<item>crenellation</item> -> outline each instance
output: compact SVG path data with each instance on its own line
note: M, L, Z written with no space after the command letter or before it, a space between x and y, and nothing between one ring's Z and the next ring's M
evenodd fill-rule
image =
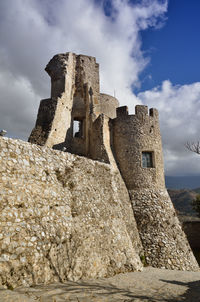
M159 114L157 109L153 108L150 108L149 110L149 114L150 116L155 118L156 119L160 118L159 117Z
M124 117L128 115L129 115L128 108L127 106L120 106L122 107L118 107L117 110L117 117Z
M148 115L148 107L143 105L136 105L135 108L135 115L139 117L142 116L144 116Z
M117 117L118 118L124 118L127 120L136 120L140 119L140 120L145 122L145 123L149 120L151 123L152 119L150 118L154 118L155 122L159 122L159 117L158 110L154 108L150 108L148 111L148 106L140 105L136 105L135 108L135 114L129 114L129 111L127 106L121 106L117 108L116 109L116 116L113 118Z

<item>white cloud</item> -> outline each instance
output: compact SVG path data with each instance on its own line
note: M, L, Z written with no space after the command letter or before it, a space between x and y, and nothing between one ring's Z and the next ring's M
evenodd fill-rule
M101 5L97 5L93 0L78 0L74 1L66 0L55 1L49 0L8 0L0 2L0 75L3 80L0 87L1 91L1 106L5 110L0 112L0 128L7 128L11 136L16 136L24 138L28 136L33 125L33 121L36 117L36 109L39 99L49 97L50 91L50 79L43 69L54 54L69 51L95 56L100 64L101 87L103 91L111 94L115 92L122 104L134 105L137 100L131 90L131 85L137 84L139 72L144 68L147 62L144 58L141 49L141 43L139 35L139 31L150 26L156 26L156 21L160 22L164 13L167 9L167 4L158 0L146 1L141 1L140 4L131 5L125 0L112 0L113 9L110 17L106 16ZM11 122L7 123L8 115Z
M177 175L199 174L200 168L200 156L192 153L185 148L184 144L188 141L195 141L200 140L200 82L194 83L189 85L173 86L171 82L169 80L162 82L162 86L137 94L140 101L150 107L154 107L158 109L160 114L161 133L162 133L165 160L166 172L169 175Z
M10 72L0 72L0 82L1 102L0 111L1 129L6 129L8 133L6 134L10 137L19 137L19 133L21 137L26 137L28 132L29 134L34 124L39 104L39 95L35 94L30 83L26 78L18 77L13 76Z
M128 105L131 112L136 103L143 103L159 109L166 161L166 170L168 174L177 174L199 173L196 156L183 148L185 141L198 139L199 127L198 119L200 114L199 109L200 83L182 86L173 86L169 81L165 81L161 87L141 93L136 97L132 92L131 87L139 84L138 75L145 67L148 61L143 55L141 47L140 31L152 26L159 27L163 24L163 16L167 9L167 2L156 0L143 0L132 6L128 0L113 0L111 17L106 16L101 5L97 5L93 0L61 0L57 1L49 0L8 0L0 2L0 91L1 95L0 128L8 129L8 135L14 137L27 138L35 122L38 105L41 98L48 98L50 93L50 78L44 71L45 66L54 54L70 51L95 56L100 64L101 90L112 95L115 91L121 105Z

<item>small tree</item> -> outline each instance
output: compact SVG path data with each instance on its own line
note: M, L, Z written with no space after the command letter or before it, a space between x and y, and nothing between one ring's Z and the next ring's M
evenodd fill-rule
M200 141L196 141L198 142L187 142L185 145L185 146L188 150L198 154L200 154Z
M199 194L195 197L197 198L193 200L192 204L193 208L197 213L200 218L200 194Z

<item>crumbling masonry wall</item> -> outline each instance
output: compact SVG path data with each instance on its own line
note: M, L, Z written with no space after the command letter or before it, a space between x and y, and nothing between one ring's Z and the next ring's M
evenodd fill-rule
M116 109L119 105L117 99L111 96L104 94L100 94L99 87L99 66L96 62L96 58L82 55L77 55L73 53L65 53L56 55L50 60L45 69L51 78L51 98L47 99L41 101L35 126L29 138L29 142L51 147L55 149L63 150L64 149L74 154L83 155L95 159L97 154L92 152L94 152L91 141L92 134L95 130L93 128L93 123L98 117L102 113L112 118L116 117ZM75 122L78 122L81 129L75 129ZM100 138L98 145L101 145L102 141ZM106 148L102 145L102 150ZM104 156L104 150L101 155Z
M0 138L0 190L1 194L0 239L0 283L9 286L31 285L41 283L46 283L69 280L73 280L111 276L117 273L143 269L139 255L143 252L127 190L119 173L108 165L82 157L20 141L6 138Z
M73 103L73 97L75 81L75 71L76 62L72 53L68 53L64 55L55 56L55 58L48 63L46 70L51 77L51 99L46 99L41 101L38 113L36 124L29 138L30 142L51 147L57 144L63 143L65 141L66 137L70 135L69 130L71 126L71 114Z

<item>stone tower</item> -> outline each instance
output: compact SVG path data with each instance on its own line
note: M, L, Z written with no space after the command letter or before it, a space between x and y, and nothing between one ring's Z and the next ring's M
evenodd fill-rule
M161 137L159 126L158 112L155 108L148 111L147 106L136 106L134 115L129 115L127 107L118 107L119 103L115 97L99 93L99 66L96 62L95 58L71 53L55 55L45 69L51 77L51 98L41 101L35 126L28 141L84 156L110 164L114 169L119 170L128 190L142 243L146 263L153 266L173 269L196 270L198 266L179 222L173 206L165 187Z
M156 188L164 186L164 174L163 161L162 146L159 126L158 111L152 108L148 114L148 106L137 105L135 108L135 115L129 115L127 106L117 108L117 116L113 121L113 143L117 162L121 173L128 189L130 190L144 188L150 188L153 184Z
M157 109L150 109L148 113L148 107L137 105L135 109L135 115L129 115L128 110L126 106L117 108L117 117L112 121L113 127L113 143L116 161L129 193L140 236L144 250L146 264L156 267L174 269L182 269L186 270L195 269L197 265L186 238L182 230L172 203L165 186L162 145L160 131L158 113Z

